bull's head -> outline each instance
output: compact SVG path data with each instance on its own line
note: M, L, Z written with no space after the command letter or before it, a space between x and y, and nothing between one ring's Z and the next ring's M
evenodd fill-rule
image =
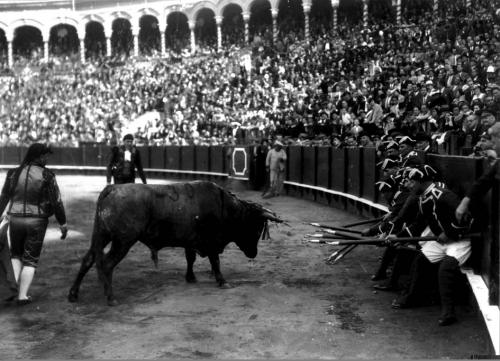
M249 202L245 202L247 207L241 228L239 232L239 236L235 242L248 258L256 258L258 251L257 247L261 236L263 239L267 232L267 222L270 221L279 223L284 222L275 213L257 204Z

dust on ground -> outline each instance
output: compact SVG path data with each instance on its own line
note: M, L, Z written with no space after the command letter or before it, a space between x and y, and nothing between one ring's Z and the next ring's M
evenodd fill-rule
M321 222L339 225L360 220L356 216L319 204L286 196L263 200L258 192L250 191L236 192L241 198L257 201L287 220L289 225L274 225L270 227L271 240L260 242L258 256L253 260L248 259L232 243L221 256L221 271L233 288L219 289L211 275L209 261L198 257L195 264L196 284L187 284L184 279L186 264L183 249L163 249L159 255L159 268L155 269L147 248L138 243L114 271L114 291L120 305L108 307L94 268L87 275L82 284L79 302L70 304L66 298L83 256L89 245L96 200L105 183L104 177L57 176L66 208L70 232L67 241L60 241L57 226L52 219L31 293L35 303L22 307L0 305L0 358L152 359L157 358L276 359L386 359L469 358L472 354L487 354L488 335L478 311L468 306L458 309L459 323L449 327L438 327L439 306L400 310L392 310L390 305L395 293L373 292L371 278L383 249L372 246L358 247L337 265L326 265L324 259L335 250L333 246L303 243L303 235L315 231L307 222ZM4 174L0 174L0 181L3 185Z

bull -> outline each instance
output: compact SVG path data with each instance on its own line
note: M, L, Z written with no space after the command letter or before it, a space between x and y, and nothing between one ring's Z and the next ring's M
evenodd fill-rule
M193 266L197 255L208 257L215 280L220 287L227 287L227 283L221 273L219 257L229 243L234 241L241 251L249 258L256 258L259 239L268 232L268 221L283 222L276 214L255 203L239 199L235 195L212 182L203 181L163 185L151 185L135 184L109 185L100 193L97 203L90 248L83 258L80 269L69 292L68 301L77 302L81 281L95 262L99 278L104 287L104 292L109 305L117 304L112 288L112 276L114 267L123 259L134 244L139 240L151 250L153 260L157 263L157 251L166 247L184 247L187 263L186 282L196 282ZM111 241L111 247L105 255L104 249Z

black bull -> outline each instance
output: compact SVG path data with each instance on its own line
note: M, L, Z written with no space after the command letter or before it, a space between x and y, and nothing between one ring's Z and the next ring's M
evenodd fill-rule
M230 242L234 241L247 257L256 258L258 242L262 234L267 232L267 221L282 222L274 213L255 203L242 200L212 182L197 181L164 185L153 185L131 184L107 186L101 193L98 199L90 248L84 257L78 274L68 296L69 301L74 302L78 299L79 287L85 275L95 262L99 278L103 284L108 303L112 305L116 303L112 289L112 275L114 267L124 258L132 246L139 240L151 249L153 260L156 260L157 251L165 247L184 247L187 263L186 282L196 282L193 267L197 252L200 256L209 258L214 276L220 287L227 285L220 271L219 256ZM110 251L104 254L104 249L111 242Z

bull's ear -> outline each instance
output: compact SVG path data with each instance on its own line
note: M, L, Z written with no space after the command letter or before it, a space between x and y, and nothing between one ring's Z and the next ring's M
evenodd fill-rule
M274 222L281 223L283 222L283 220L276 216L276 214L267 209L263 209L262 213L263 217L269 220Z

